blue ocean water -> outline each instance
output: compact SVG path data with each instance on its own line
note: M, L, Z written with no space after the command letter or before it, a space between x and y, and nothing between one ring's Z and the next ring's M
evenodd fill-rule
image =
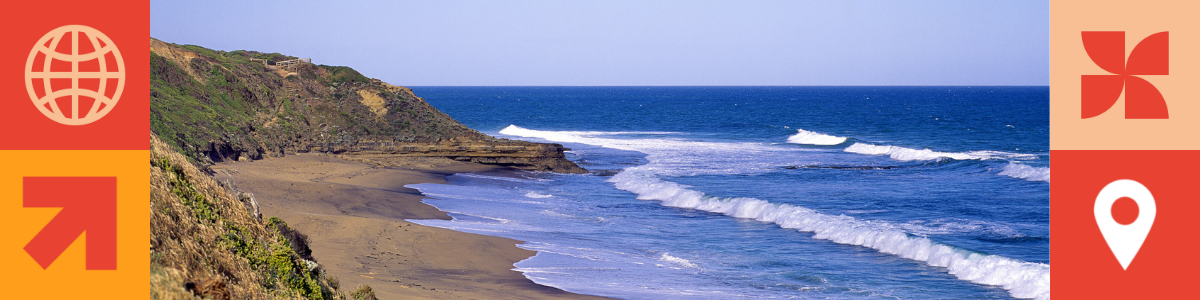
M530 172L503 172L453 175L446 184L411 185L427 196L426 202L451 213L455 220L413 220L422 224L527 241L521 247L540 252L515 267L537 283L580 293L634 299L865 299L992 299L1049 298L1049 174L1048 87L414 87L415 93L467 126L498 137L563 144L572 149L567 157L597 174L576 175Z

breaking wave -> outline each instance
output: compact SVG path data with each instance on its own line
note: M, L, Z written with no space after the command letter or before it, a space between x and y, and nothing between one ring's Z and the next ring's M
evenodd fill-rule
M822 134L801 129L797 129L797 133L788 137L787 142L795 144L822 145L837 145L845 142L848 138Z
M694 209L723 214L735 217L774 223L781 227L815 234L812 238L828 240L836 243L863 246L886 253L922 262L930 266L947 268L947 272L962 280L982 284L999 286L1007 290L1013 297L1024 298L1049 299L1050 283L1050 265L1026 262L1001 256L981 254L934 242L927 238L912 235L879 221L865 221L843 215L836 216L823 214L807 208L785 204L776 204L753 198L721 198L708 196L701 192L690 190L679 184L662 180L646 175L635 167L616 175L609 180L619 189L636 193L639 200L658 200L665 206Z
M1041 181L1050 182L1050 167L1038 167L1030 166L1025 164L1013 163L1009 162L998 175L1002 175L1031 181Z
M668 262L682 267L689 268L698 269L699 266L685 259L669 255L668 253L663 253L659 259L665 262Z
M688 169L688 175L726 172L726 167L713 167L712 155L705 154L753 153L764 150L754 145L654 139L616 139L598 138L599 133L591 133L531 130L511 125L500 134L547 139L556 142L582 143L604 147L646 153L649 164L628 168L608 179L616 188L634 193L641 200L656 200L665 206L692 209L724 214L733 217L773 223L783 228L814 233L813 238L827 240L837 243L867 247L882 252L940 267L961 280L1004 288L1014 297L1023 298L1050 299L1050 265L1027 262L1002 256L982 254L935 242L922 235L921 224L895 224L878 220L862 220L844 215L828 215L800 206L773 203L755 198L741 197L724 198L709 196L677 183L661 180L659 176L680 175L680 169ZM873 155L887 155L896 160L931 160L946 158L961 160L1010 159L1036 159L1036 155L989 151L977 151L962 153L952 153L855 143L843 151ZM660 260L680 264L673 259L680 259L664 253ZM696 156L705 157L698 163L681 159ZM721 163L742 163L736 161Z
M524 195L525 197L539 199L544 198L548 198L553 197L553 195L543 194L531 191Z
M895 146L882 146L863 143L856 143L843 150L846 152L869 155L887 155L893 159L902 161L925 160L935 160L945 158L960 160L978 160L1001 159L1020 159L1025 160L1036 159L1037 155L1029 154L1012 153L1000 151L981 151L959 152L940 152L927 149L920 150Z

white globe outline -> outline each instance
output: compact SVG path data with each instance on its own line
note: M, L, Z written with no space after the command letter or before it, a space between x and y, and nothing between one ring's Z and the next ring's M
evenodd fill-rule
M86 125L103 118L115 107L123 91L125 81L126 69L121 55L115 43L101 31L85 25L65 25L52 30L39 39L30 52L25 67L25 86L32 102L43 115L56 122L66 125ZM72 96L72 118L66 117L55 102L48 110L44 105L64 96ZM95 99L84 119L79 118L79 96L86 96ZM79 32L85 33L94 49L90 54L79 55ZM68 32L72 40L72 54L61 54L54 50ZM55 91L51 91L50 80L60 78L73 79L71 88ZM49 72L52 61L57 60L71 62L72 72ZM79 62L92 60L98 59L100 72L79 72ZM101 80L98 91L78 88L80 78ZM31 71L38 52L46 56L40 73ZM42 79L46 95L39 98L34 88L33 79ZM107 79L117 78L114 94L112 98L106 97ZM105 56L109 52L113 53L118 71L107 71L108 65ZM47 42L51 43L49 47L44 46ZM100 46L102 41L105 46ZM100 109L102 103L104 108Z

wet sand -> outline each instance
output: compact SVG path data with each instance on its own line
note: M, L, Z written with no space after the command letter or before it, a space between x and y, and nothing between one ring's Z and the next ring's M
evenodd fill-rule
M369 284L381 299L607 299L571 293L534 283L513 269L513 264L537 253L516 247L521 241L417 225L403 219L451 219L445 213L421 202L423 196L417 191L402 186L419 183L444 183L446 176L456 173L498 170L502 167L460 162L447 163L439 166L429 165L382 168L320 154L301 154L250 162L230 162L213 166L217 180L232 179L240 190L254 194L264 218L278 217L308 236L315 260L332 276L340 280L341 289L348 293L361 284Z

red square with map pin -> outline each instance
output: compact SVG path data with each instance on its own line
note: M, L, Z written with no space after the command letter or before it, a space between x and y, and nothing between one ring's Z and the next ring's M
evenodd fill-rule
M1195 280L1193 273L1200 267L1200 256L1195 255L1195 250L1200 244L1195 237L1195 229L1200 227L1200 200L1194 189L1198 184L1193 170L1200 169L1200 151L1136 150L1052 150L1053 165L1056 172L1051 191L1051 224L1052 298L1083 299L1170 299L1193 294L1192 284Z

